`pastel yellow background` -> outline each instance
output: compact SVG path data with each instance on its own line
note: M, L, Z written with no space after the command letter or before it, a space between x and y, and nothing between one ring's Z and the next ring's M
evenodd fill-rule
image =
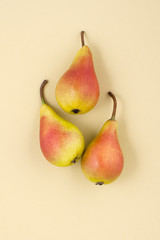
M79 1L69 0L65 1L53 0L0 0L0 80L1 84L0 95L1 103L0 110L1 114L0 123L0 146L1 150L0 163L0 240L80 240L84 239L95 240L99 239L104 240L160 240L160 102L160 0L83 0ZM48 100L59 114L79 127L84 135L87 145L96 135L106 120L111 116L112 106L112 100L105 93L110 90L117 96L118 104L117 115L119 140L123 150L125 163L122 175L113 184L102 186L96 186L85 178L80 168L80 162L71 167L63 168L55 167L45 160L40 150L39 143L39 112L41 104L39 94L40 83L45 79L50 80L45 90L45 94ZM63 112L58 105L55 98L55 87L58 80L71 63L80 46L80 30L86 30L85 40L92 51L96 73L99 81L101 94L98 103L94 109L83 115L73 116Z

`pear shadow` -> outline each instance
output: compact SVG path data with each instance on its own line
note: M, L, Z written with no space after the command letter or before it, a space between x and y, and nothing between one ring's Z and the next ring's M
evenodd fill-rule
M81 171L80 173L81 169L81 157L76 163L71 166L70 165L71 171L71 180L75 182L73 183L76 183L76 185L80 183L81 175Z
M127 123L125 119L125 115L126 110L125 109L125 104L123 104L123 99L118 97L120 100L122 104L122 109L123 113L119 119L117 119L118 123L118 136L121 148L123 153L124 161L124 167L121 178L125 180L132 177L136 171L137 167L138 167L136 151L135 151L133 143L130 139L127 128Z
M89 181L85 176L82 170L81 166L81 162L82 156L78 161L78 162L71 166L70 165L71 170L70 174L72 175L70 177L72 182L74 182L74 187L78 187L81 192L82 190L82 194L89 192L88 191L88 184L91 188L91 182L89 182Z

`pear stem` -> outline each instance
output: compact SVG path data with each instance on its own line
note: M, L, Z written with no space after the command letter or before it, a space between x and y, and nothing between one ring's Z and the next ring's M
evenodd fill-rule
M112 92L108 92L108 94L112 97L113 101L113 112L112 113L111 120L115 120L116 111L117 107L117 101L115 96Z
M40 95L42 103L43 104L45 104L46 103L44 99L44 88L45 86L48 82L48 80L44 80L41 85L40 88Z
M84 33L86 32L82 31L81 32L81 38L82 48L85 44L84 39Z

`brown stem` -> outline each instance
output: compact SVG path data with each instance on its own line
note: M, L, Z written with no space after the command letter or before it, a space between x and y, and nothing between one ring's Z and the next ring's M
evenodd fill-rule
M44 80L41 85L40 88L40 95L42 103L45 104L46 103L44 99L44 88L45 86L48 82L48 80Z
M115 96L112 92L108 92L108 94L112 97L113 101L113 112L112 113L111 120L115 120L116 111L117 107L117 101Z
M84 39L84 33L86 32L82 31L81 32L81 38L82 48L85 44Z

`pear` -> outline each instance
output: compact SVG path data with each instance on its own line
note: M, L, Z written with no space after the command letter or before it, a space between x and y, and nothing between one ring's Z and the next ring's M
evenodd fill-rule
M119 143L117 133L117 122L115 118L117 103L115 96L110 92L107 93L112 97L114 104L112 116L109 120L105 122L99 133L96 137L89 145L84 153L83 158L82 156L81 166L82 170L87 178L98 185L107 184L112 182L121 174L123 167L124 162L123 157L123 156Z
M46 159L51 163L57 166L59 166L63 167L71 165L77 161L81 156L84 150L84 138L82 134L78 128L76 126L62 118L45 102L44 97L43 90L48 81L44 80L40 88L40 94L42 102L42 105L40 111L40 146L43 154Z
M84 38L84 31L82 31L81 36L82 48L78 52L75 57L70 67L63 75L58 82L56 88L55 93L57 101L61 108L66 112L71 114L75 114L79 113L82 114L87 112L91 110L96 104L98 100L99 96L99 86L95 72L92 58L92 54L88 46L85 45Z

